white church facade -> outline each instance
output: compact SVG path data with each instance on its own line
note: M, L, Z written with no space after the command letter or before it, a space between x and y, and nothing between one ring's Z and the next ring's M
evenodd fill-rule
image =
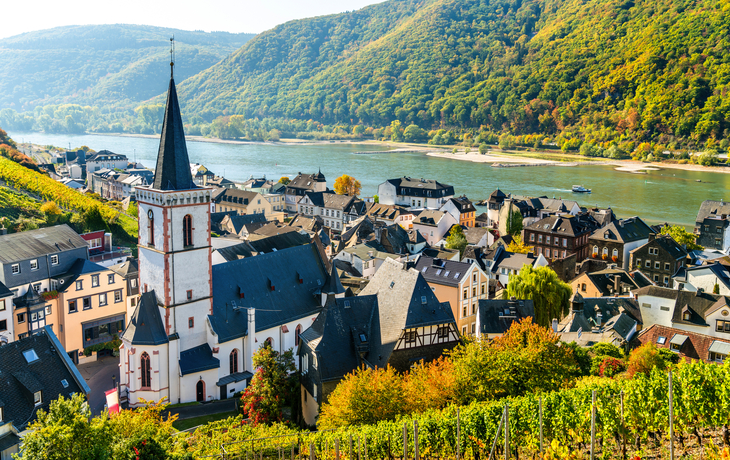
M327 294L345 295L335 269L329 265L321 245L311 244L213 266L211 251L210 214L211 188L197 186L192 178L174 81L171 77L154 180L152 184L136 188L139 213L139 283L142 295L121 338L120 357L120 391L126 394L130 407L164 399L173 404L226 398L245 388L254 371L251 356L267 340L279 353L295 347L299 344L298 333L309 327L322 309Z

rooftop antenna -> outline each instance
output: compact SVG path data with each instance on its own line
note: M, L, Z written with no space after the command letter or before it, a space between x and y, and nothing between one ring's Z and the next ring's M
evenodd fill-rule
M171 70L171 79L173 78L174 62L175 58L174 49L174 34L173 36L170 40L171 46L170 50L171 58L170 62Z

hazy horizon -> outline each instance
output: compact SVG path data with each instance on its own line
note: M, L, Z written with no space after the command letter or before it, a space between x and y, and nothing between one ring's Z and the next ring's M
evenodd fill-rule
M384 0L320 0L310 3L293 0L271 0L267 2L258 2L227 0L211 0L202 5L200 1L182 0L174 3L175 7L171 10L170 3L161 4L140 0L129 0L121 9L112 4L107 6L88 0L71 0L67 2L53 2L45 0L40 2L14 2L3 7L4 17L16 19L6 22L0 30L0 39L12 37L24 33L66 26L100 25L105 24L135 24L187 30L196 30L238 33L260 33L288 21L355 10L371 4L379 3Z

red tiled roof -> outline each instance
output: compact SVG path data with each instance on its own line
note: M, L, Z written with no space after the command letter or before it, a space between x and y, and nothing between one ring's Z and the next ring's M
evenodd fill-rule
M714 341L718 341L730 344L730 340L727 340L679 329L659 325L655 324L639 333L636 339L642 344L649 342L653 343L656 347L661 348L669 349L672 338L677 334L683 335L688 337L682 346L679 355L687 361L701 359L706 362L709 362L709 349ZM663 344L656 343L659 337L666 337Z

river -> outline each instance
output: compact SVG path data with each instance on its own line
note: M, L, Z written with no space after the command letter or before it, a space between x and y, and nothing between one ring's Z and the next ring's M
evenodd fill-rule
M432 179L454 186L457 194L465 194L474 201L486 198L498 187L505 192L520 195L553 197L577 200L582 206L611 207L619 217L639 216L649 223L672 222L692 228L701 202L707 199L720 200L729 198L730 174L668 169L639 174L617 171L611 166L589 164L573 167L533 167L493 168L488 164L430 157L420 153L399 153L364 155L353 155L357 151L385 151L386 146L341 143L309 145L283 144L231 144L187 141L190 162L201 163L217 174L235 181L245 181L251 176L277 180L283 176L294 177L298 172L311 173L321 169L331 187L336 177L346 173L361 181L363 197L377 193L377 185L387 179L403 176ZM159 145L159 139L100 135L65 135L10 132L14 140L62 147L86 145L95 150L107 149L134 159L148 167L154 167ZM573 194L570 190L574 183L593 189L590 195Z

